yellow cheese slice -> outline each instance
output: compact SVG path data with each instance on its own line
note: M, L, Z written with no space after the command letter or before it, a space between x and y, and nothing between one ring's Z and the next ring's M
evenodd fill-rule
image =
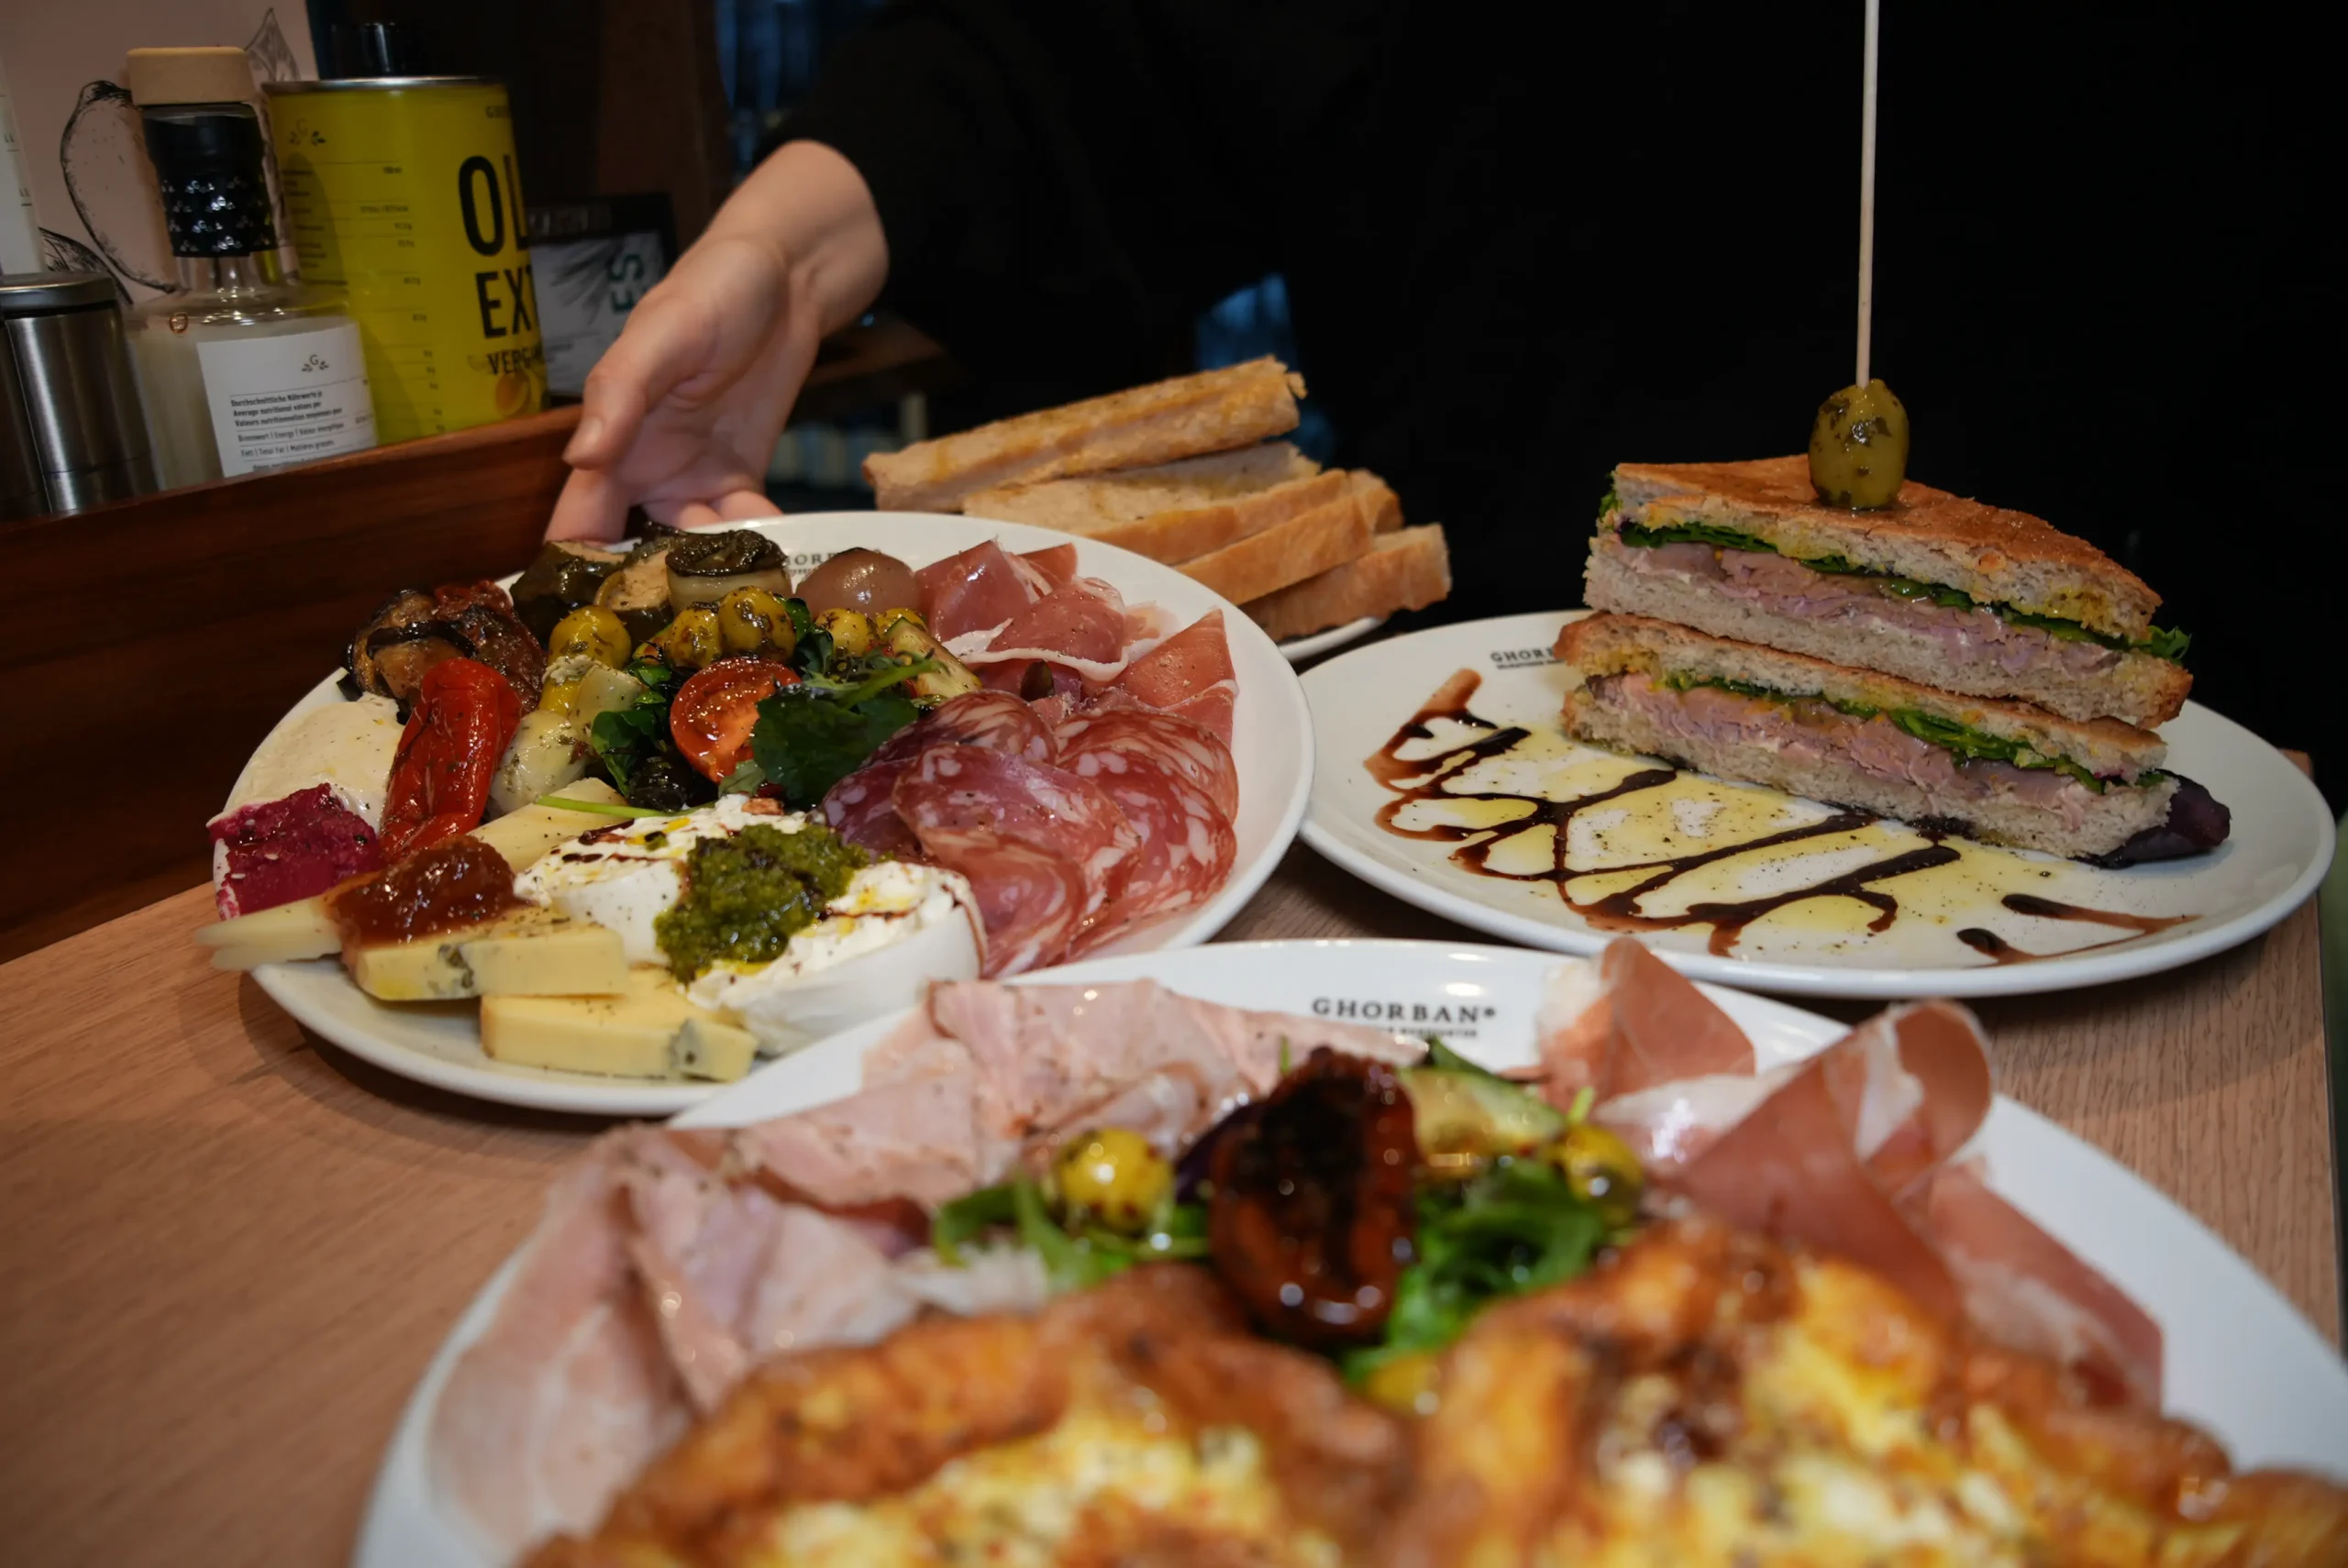
M619 824L627 819L592 812L570 811L534 803L485 823L473 831L473 835L496 850L516 872L524 870L553 847L589 832ZM624 803L619 794L601 779L580 779L564 788L561 797L618 805Z
M332 955L339 950L340 939L320 897L313 897L206 925L196 933L196 942L212 950L212 966L218 970L245 971L267 964L289 962Z
M543 909L528 909L496 922L399 944L367 946L345 955L353 980L370 995L385 1001L448 1000L481 996L617 994L626 988L628 966L619 933Z
M480 1029L484 1051L493 1059L522 1065L609 1076L663 1078L691 1077L727 1081L747 1074L756 1055L755 1037L723 1016L692 1004L662 967L640 965L628 971L625 994L603 997L530 997L502 995L483 999Z

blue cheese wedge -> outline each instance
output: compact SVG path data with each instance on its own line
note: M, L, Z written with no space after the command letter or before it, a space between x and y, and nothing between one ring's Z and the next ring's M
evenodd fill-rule
M727 1082L746 1075L755 1059L758 1043L749 1032L730 1021L694 1004L662 969L638 966L628 970L623 992L608 997L529 997L504 995L484 998L481 1018L482 1047L493 1059L517 1065L599 1075L651 1078L700 1078Z

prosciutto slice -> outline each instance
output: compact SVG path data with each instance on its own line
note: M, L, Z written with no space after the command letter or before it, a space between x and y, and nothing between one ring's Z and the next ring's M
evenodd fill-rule
M1682 977L1626 940L1611 945L1600 962L1561 967L1539 1020L1547 1094L1563 1105L1586 1084L1602 1095L1591 1114L1641 1148L1654 1180L1727 1221L1851 1259L1882 1275L1929 1309L2014 1348L2058 1359L2112 1397L2158 1406L2161 1331L2124 1294L1987 1187L1977 1165L1957 1158L1987 1120L1995 1099L1987 1040L1969 1011L1938 1000L1890 1008L1809 1059L1755 1074L1750 1043Z
M1002 624L1051 588L1051 576L1037 563L1019 561L991 539L958 554L924 567L915 572L925 615L932 634L944 642Z
M972 884L988 935L987 974L1014 973L1058 961L1118 889L1124 865L1139 847L1139 837L1120 809L1094 782L1060 768L972 745L938 743L925 746L900 775L892 792L897 811L922 845L924 859L962 873Z
M1232 738L1236 680L1222 616L1218 609L1167 638L1145 655L1133 660L1116 682L1116 689L1146 705L1191 718L1228 744Z
M998 626L955 640L950 651L986 677L1010 677L1015 690L1028 666L1040 661L1070 674L1091 687L1105 687L1125 672L1128 617L1118 590L1102 580L1079 578L1036 601Z

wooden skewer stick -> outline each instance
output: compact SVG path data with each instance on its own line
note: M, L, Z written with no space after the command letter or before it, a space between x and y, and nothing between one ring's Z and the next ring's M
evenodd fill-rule
M1865 0L1862 149L1861 161L1856 368L1855 385L1863 390L1868 383L1870 360L1879 16L1879 0Z

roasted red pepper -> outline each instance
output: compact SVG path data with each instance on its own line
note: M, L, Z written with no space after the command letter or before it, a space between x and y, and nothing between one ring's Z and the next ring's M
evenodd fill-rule
M424 677L394 757L378 837L387 862L467 833L481 823L493 776L519 725L520 701L511 683L496 670L470 658L452 658L435 666Z
M1414 1256L1416 1143L1411 1100L1390 1066L1320 1048L1281 1081L1263 1102L1228 1130L1213 1154L1209 1239L1213 1265L1268 1333L1293 1342L1330 1348L1373 1340L1391 1310L1398 1278Z

